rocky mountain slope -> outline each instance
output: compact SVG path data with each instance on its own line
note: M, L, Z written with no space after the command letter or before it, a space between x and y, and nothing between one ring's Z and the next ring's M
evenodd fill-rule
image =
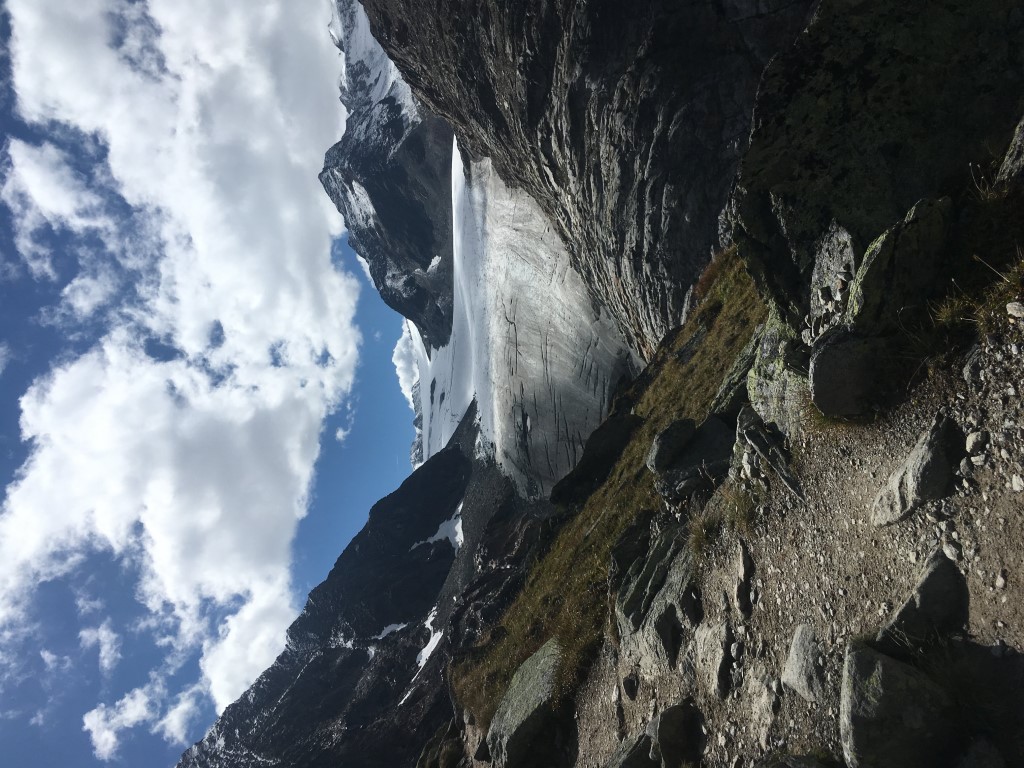
M280 658L182 759L181 766L630 766L949 766L1024 766L1024 601L1019 578L1024 569L1024 254L1024 11L1004 0L661 3L459 0L340 0L332 31L347 60L341 98L349 111L345 135L328 153L321 177L384 299L411 320L404 350L419 370L417 468L397 492L381 501L295 623Z

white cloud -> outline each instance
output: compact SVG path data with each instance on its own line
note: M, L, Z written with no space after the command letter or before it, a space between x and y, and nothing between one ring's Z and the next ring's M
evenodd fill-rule
M101 760L110 760L115 757L119 743L119 733L151 720L155 715L156 710L153 699L154 687L150 685L132 690L111 707L102 704L83 715L83 730L89 733L95 756Z
M398 377L400 388L411 409L415 410L413 394L413 388L419 376L417 361L413 339L411 333L411 326L408 320L403 320L403 331L394 349L392 359Z
M4 342L0 342L0 374L1 376L9 364L11 359L11 351L9 345Z
M80 644L83 649L97 648L99 655L99 665L102 672L109 675L117 665L121 658L121 637L111 628L111 621L108 617L100 626L83 629L79 633Z
M64 323L100 318L105 324L94 346L79 357L64 358L22 396L21 432L32 449L0 509L0 636L33 620L34 585L70 575L97 553L131 560L142 574L135 589L150 618L144 625L175 659L152 671L151 683L90 711L83 720L99 758L113 757L122 730L144 726L180 742L204 694L221 709L240 694L283 648L285 627L295 616L290 580L291 544L305 507L325 417L343 402L352 385L359 341L354 322L357 280L331 266L331 245L343 224L316 181L324 150L337 139L341 118L337 95L339 61L327 35L325 0L230 2L226 0L83 0L69 5L9 0L13 81L21 117L57 134L39 145L10 141L0 196L19 222L16 245L31 274L59 282ZM201 679L172 692L165 683L188 651L200 654ZM83 629L82 644L98 647L104 665L103 624ZM68 134L100 148L69 155ZM151 338L175 354L147 355ZM106 663L117 663L114 642ZM131 654L127 635L119 652Z
M60 656L45 648L40 651L40 656L44 663L45 668L47 672L61 672L69 670L72 664L70 657L64 656Z

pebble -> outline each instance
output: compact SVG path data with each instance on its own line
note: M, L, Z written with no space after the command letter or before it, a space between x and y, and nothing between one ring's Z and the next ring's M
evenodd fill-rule
M1014 492L1024 492L1024 479L1018 474L1014 474L1011 479L1011 486Z
M994 585L997 590L1004 590L1007 584L1006 575L1005 570L998 574L995 580Z
M988 431L980 430L971 433L966 440L966 449L969 454L974 455L983 453L989 441L989 436Z

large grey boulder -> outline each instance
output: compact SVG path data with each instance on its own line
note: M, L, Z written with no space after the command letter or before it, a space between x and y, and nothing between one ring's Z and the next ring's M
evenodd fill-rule
M783 683L809 702L819 701L824 694L824 683L821 669L817 662L820 652L816 636L811 626L803 624L796 627L791 644L789 653L782 677Z
M852 642L847 648L842 681L840 716L840 735L847 768L933 768L944 764L955 745L958 733L954 704L949 694L919 670L882 654L860 643Z
M690 438L675 453L670 467L661 473L656 484L657 491L670 502L677 503L682 502L699 489L713 487L727 474L734 441L734 430L723 420L713 415L705 419L695 430Z
M880 648L889 652L905 651L934 640L939 636L961 630L969 619L969 592L965 577L954 562L949 559L940 548L936 548L925 563L924 570L913 592L879 633L877 639Z
M646 466L653 472L662 472L670 467L674 463L693 436L696 430L696 423L691 419L681 419L671 423L668 427L656 435L646 459Z
M561 650L553 638L522 664L514 675L508 690L502 699L492 720L487 736L487 745L495 768L525 768L546 766L553 762L551 752L554 746L553 734L556 730L554 700L556 676Z
M864 414L880 399L886 379L885 370L889 362L889 341L884 338L862 336L843 327L837 327L825 333L814 345L810 359L809 382L811 401L823 415L831 417L850 417Z
M888 525L902 520L925 502L945 497L951 489L954 469L958 464L963 451L964 439L963 433L955 422L942 414L938 414L929 428L922 434L905 461L894 471L874 502L871 520L874 525Z
M651 738L645 732L631 739L624 739L610 758L604 764L604 768L658 768L659 763L650 757L652 742Z

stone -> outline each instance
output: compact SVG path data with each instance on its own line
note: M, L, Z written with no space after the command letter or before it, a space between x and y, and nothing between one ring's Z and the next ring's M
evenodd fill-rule
M695 649L697 678L699 683L708 694L724 699L729 687L729 677L728 670L730 660L728 650L730 643L730 632L727 624L703 624L695 631Z
M996 176L996 183L1001 185L1018 184L1024 181L1024 117L1017 126L1013 137ZM1024 305L1020 305L1022 314L1018 317L1024 317Z
M970 596L965 577L955 563L938 547L926 560L923 571L912 593L878 634L876 641L880 650L892 653L905 652L923 644L934 642L938 638L961 630L968 621Z
M822 699L824 691L823 672L816 662L821 652L812 626L804 624L796 626L781 681L808 702L816 702Z
M649 735L642 733L631 739L624 739L609 759L604 764L604 768L658 768L659 763L650 757L652 741Z
M989 433L984 430L979 430L968 434L966 442L966 449L969 455L977 455L984 452L989 442Z
M705 737L703 731L703 716L691 700L684 700L665 709L648 725L647 733L652 740L650 755L662 768L681 768L685 765L699 763L705 744Z
M1011 478L1011 487L1013 491L1019 493L1024 491L1024 479L1018 474L1014 474Z
M851 285L845 320L847 326L861 335L876 336L900 330L908 308L922 309L922 298L927 297L936 281L936 264L943 249L952 203L948 197L937 200L921 200L912 207L902 221L891 227L868 247Z
M749 706L749 715L747 723L750 732L762 749L767 749L770 731L781 704L779 696L775 689L774 682L761 661L753 661L744 675L739 698Z
M960 732L956 722L954 702L948 693L919 670L880 653L861 643L851 642L847 647L842 680L840 708L840 736L847 768L933 768L944 763Z
M1024 303L1017 301L1007 303L1006 308L1007 314L1015 318L1024 319Z
M681 419L671 423L667 428L657 434L653 441L646 459L646 464L649 470L656 473L660 473L671 467L696 432L696 423L691 419Z
M865 414L876 401L881 400L881 389L886 378L883 374L887 361L888 343L885 339L861 336L843 327L837 327L823 335L814 345L810 359L809 382L811 401L823 415L830 417L850 417Z
M561 652L556 640L550 640L525 661L516 672L492 719L487 736L487 743L494 768L523 768L546 765L550 762L556 728L554 705L555 681Z
M886 485L880 492L873 505L871 520L875 526L888 525L902 520L926 502L943 498L950 492L953 476L953 468L959 464L964 443L962 432L953 420L939 413L929 428L922 434L906 459L891 475Z

